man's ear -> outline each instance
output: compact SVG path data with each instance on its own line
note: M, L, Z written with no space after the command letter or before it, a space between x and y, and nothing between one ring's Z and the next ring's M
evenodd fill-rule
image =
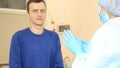
M29 13L27 11L26 16L30 17L29 16Z

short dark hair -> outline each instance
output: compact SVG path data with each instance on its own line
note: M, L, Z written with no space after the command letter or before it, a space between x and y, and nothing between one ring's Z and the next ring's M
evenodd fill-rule
M46 7L46 4L44 0L29 0L27 3L27 11L29 14L29 4L33 2L36 3L43 2L45 5Z

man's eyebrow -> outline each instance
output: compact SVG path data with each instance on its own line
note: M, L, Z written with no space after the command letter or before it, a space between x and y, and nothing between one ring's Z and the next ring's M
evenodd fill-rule
M39 9L42 10L46 10L44 9Z
M40 10L38 9L32 9L35 10Z
M44 9L32 9L35 10L46 10Z

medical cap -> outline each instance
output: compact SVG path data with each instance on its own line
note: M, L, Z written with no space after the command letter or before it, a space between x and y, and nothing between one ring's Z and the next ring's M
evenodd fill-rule
M100 5L105 9L112 14L116 16L120 16L120 0L98 0L99 5Z

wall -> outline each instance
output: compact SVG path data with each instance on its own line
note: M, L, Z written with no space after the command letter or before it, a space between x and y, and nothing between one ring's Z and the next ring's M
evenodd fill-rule
M45 27L51 30L53 28L51 24L52 19L55 23L56 29L58 24L70 24L72 32L76 35L87 40L91 40L90 39L95 31L102 25L99 20L98 15L98 9L97 5L98 5L96 0L63 0L64 4L63 2L64 9L63 7L63 19L61 19L61 0L47 0L47 8L48 6L47 16L45 24ZM16 13L15 12L17 11L8 12L10 13L5 13L0 10L0 24L1 22L0 29L0 62L8 62L9 50L10 41L11 37L13 34L15 32L28 26L28 22L29 22L24 11ZM62 42L61 41L62 47L63 58L67 57L68 56L72 59L70 60L74 60L75 56L64 46ZM62 41L62 38L60 34L59 34L60 37Z
M0 28L0 63L8 63L9 52L10 42L12 36L15 32L24 28L27 27L29 22L25 13L25 11L10 10L6 10L0 9L0 25L1 23Z
M61 0L47 0L47 4L49 12L50 13L52 14L52 17L56 24L56 25L61 24L70 24L72 32L76 35L87 40L88 42L94 33L102 24L99 20L98 13L98 5L97 0L63 0L63 6L64 6L62 10L63 10L63 16L64 16L62 20L61 17ZM68 56L71 57L72 60L74 60L75 56L70 52L69 51L63 44L62 42L62 47L63 55L64 57ZM48 13L48 17L49 17L47 21L47 27L50 28L48 27L52 28L49 25L51 20L52 20L49 15ZM61 39L62 41L62 38L60 34Z

